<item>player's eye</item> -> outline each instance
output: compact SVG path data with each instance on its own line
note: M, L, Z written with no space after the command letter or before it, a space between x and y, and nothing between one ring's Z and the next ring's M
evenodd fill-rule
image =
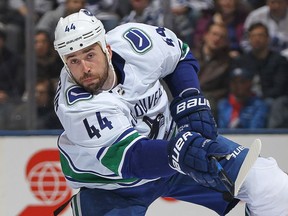
M90 59L94 57L95 55L95 54L91 52L92 53L88 53L87 58Z
M79 60L77 59L71 59L70 62L70 64L75 64L79 63Z

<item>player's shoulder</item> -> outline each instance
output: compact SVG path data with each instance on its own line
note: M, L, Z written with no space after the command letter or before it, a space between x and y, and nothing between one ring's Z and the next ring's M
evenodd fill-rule
M155 26L142 23L126 23L121 25L120 25L106 33L106 37L107 43L111 45L113 49L114 48L119 46L123 47L124 46L130 47L129 46L137 52L142 54L154 48L159 48L164 49L169 47L164 45L174 45L169 43L173 41L176 45L178 40L175 33L169 29L164 27Z
M119 70L122 70L126 73L132 73L145 82L144 80L155 80L173 71L180 60L182 52L179 40L174 32L167 28L149 25L141 23L127 23L119 26L108 32L106 39L112 50L115 55L111 57L114 65L118 64ZM119 64L116 59L120 60Z
M106 40L109 45L111 45L112 49L115 51L119 50L120 51L124 49L124 51L127 50L135 49L136 51L141 53L145 53L151 49L153 41L158 40L158 38L154 36L155 27L140 23L127 23L118 26L106 34Z
M176 60L181 53L181 50L178 39L175 33L168 28L149 25L141 23L127 23L119 26L113 29L107 33L106 38L108 44L111 45L112 50L117 53L128 62L139 58L141 59L145 58L146 61L137 61L137 63L153 61L156 61L155 56L159 62L164 61L172 56L177 56Z
M130 22L129 23L125 23L120 25L109 31L107 33L108 38L113 35L117 34L121 34L130 30L131 29L140 29L146 31L152 31L157 28L159 27L155 26L154 26L142 23Z

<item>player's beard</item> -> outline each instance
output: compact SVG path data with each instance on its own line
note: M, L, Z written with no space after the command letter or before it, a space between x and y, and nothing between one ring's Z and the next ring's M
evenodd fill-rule
M104 72L100 74L99 73L95 74L90 73L86 74L85 74L80 78L80 82L86 79L93 78L94 82L88 85L80 84L85 90L93 94L97 94L103 91L104 90L103 87L108 78L109 72L109 68L107 60L106 63L103 69Z

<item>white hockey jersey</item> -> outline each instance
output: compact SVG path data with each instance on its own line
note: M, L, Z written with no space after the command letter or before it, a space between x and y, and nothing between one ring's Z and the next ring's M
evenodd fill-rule
M107 33L107 43L111 45L113 53L112 62L117 72L121 74L121 79L119 84L109 92L104 92L97 95L93 95L78 86L70 77L64 67L61 72L59 84L55 99L55 109L65 131L59 138L58 143L63 173L71 187L76 188L82 187L112 189L123 187L133 187L154 179L125 178L123 173L125 157L129 157L129 148L139 140L146 137L152 139L167 139L176 128L172 125L167 94L159 80L172 72L180 60L187 52L182 50L182 42L177 39L176 35L167 29L136 23L129 23L120 26Z

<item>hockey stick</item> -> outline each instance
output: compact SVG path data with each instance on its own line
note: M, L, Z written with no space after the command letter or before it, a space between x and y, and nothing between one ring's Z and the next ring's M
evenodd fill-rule
M218 176L223 184L225 186L231 196L232 195L234 198L235 185L234 183L227 174L226 172L216 158L217 157L211 157L210 160L212 163L217 172Z
M241 186L246 178L249 171L259 156L261 149L262 144L260 139L256 139L251 145L249 148L248 154L246 156L242 164L238 173L238 175L234 183L227 174L226 172L218 161L215 157L211 157L210 159L212 163L214 163L215 168L221 181L224 185L230 194L234 197L238 195ZM225 157L229 160L231 156L232 155L229 155Z

